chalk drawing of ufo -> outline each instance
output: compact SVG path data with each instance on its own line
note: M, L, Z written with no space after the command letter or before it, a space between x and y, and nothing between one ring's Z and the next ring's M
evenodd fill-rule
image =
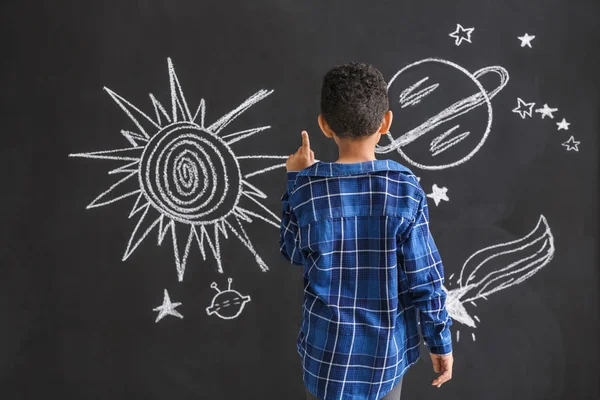
M384 154L396 151L410 164L421 169L438 170L457 166L469 160L483 145L491 131L493 116L491 100L505 87L509 79L508 71L500 66L489 66L472 73L455 63L443 59L428 58L410 64L398 71L389 82L388 89L390 100L390 108L395 114L393 129L405 132L394 138L393 134L386 135L391 142L386 145L377 145L376 153ZM481 81L484 76L492 72L499 76L499 84L492 90L485 89Z
M232 278L228 278L228 289L223 291L219 290L216 282L211 283L211 288L215 289L217 293L212 301L211 306L207 307L206 311L209 316L214 314L223 319L233 319L239 316L243 310L247 302L251 300L250 296L242 294L235 290L231 289L232 282Z

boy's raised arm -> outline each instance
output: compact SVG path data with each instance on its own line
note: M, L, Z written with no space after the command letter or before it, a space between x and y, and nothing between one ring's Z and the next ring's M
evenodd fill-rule
M282 217L280 231L280 250L286 259L295 264L300 265L304 265L305 257L299 247L299 228L297 223L297 219L289 202L289 196L294 185L298 172L311 165L315 162L314 153L311 149L309 137L307 131L302 131L301 135L302 139L302 144L294 154L290 155L286 161L287 177L287 190L282 199Z
M287 260L297 265L304 265L304 256L299 247L299 230L297 222L297 219L289 202L289 195L296 179L297 171L288 171L287 176L288 181L286 193L281 197L282 205L282 216L280 228L280 251Z

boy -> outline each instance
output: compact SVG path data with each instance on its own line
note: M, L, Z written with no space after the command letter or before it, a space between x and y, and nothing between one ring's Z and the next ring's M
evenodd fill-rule
M339 149L339 158L334 162L315 162L307 133L302 131L302 146L287 159L288 189L282 198L283 214L280 233L280 251L291 262L304 267L304 297L301 326L297 340L297 350L303 361L303 377L309 399L333 400L342 399L399 399L404 372L419 359L419 335L417 317L436 372L441 373L431 384L438 387L451 378L453 360L450 327L452 322L445 309L444 272L438 251L430 233L426 195L410 170L392 160L376 160L374 149L383 134L388 133L392 120L385 79L377 69L366 64L352 63L331 69L324 77L321 96L321 111L318 122L324 134L335 141Z

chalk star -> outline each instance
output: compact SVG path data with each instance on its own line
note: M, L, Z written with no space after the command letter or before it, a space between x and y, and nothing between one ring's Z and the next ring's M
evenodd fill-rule
M570 123L569 123L563 118L561 122L556 123L558 127L557 131L558 130L569 130L569 127Z
M547 104L543 104L545 105L541 108L535 110L536 113L540 113L543 120L545 116L548 116L553 119L554 117L552 113L558 111L558 109L556 108L550 108Z
M574 136L571 136L567 142L562 143L562 146L565 146L567 149L567 151L576 150L574 151L579 151L578 146L580 143L580 141L575 141Z
M531 43L531 39L532 41L535 37L535 35L530 35L526 33L525 34L525 35L517 38L520 40L521 40L521 47L523 47L527 46L530 48L532 48Z
M427 197L432 198L437 206L438 206L441 200L448 201L449 201L449 199L447 195L448 188L444 187L439 187L434 183L432 187L432 193L428 194L427 193Z
M464 40L468 42L471 43L471 35L474 30L474 28L463 28L461 24L457 24L456 30L453 32L449 34L449 36L455 38L455 45L458 46L462 43L463 39Z
M530 117L532 116L533 108L535 104L534 102L530 103L527 103L520 98L518 98L518 103L517 107L512 110L512 112L520 114L521 118L525 119L527 115L528 116Z
M184 317L179 312L174 309L182 304L178 302L176 303L171 303L169 295L165 288L164 295L163 304L160 306L153 309L153 311L159 311L158 315L155 322L159 321L163 318L168 315L172 315L178 317L182 319Z

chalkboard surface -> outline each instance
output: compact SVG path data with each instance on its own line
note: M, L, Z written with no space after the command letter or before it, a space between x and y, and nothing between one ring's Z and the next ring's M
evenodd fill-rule
M445 263L449 311L454 320L455 378L440 389L429 387L433 375L426 351L404 379L403 396L413 399L599 399L598 163L600 38L597 22L600 7L593 1L343 1L158 1L1 3L4 190L1 259L0 397L4 399L292 399L304 399L300 360L295 349L302 299L302 271L280 257L278 246L279 199L285 188L284 158L299 146L300 130L308 129L318 159L335 161L336 147L318 132L320 79L331 66L355 60L375 64L387 78L394 121L390 137L379 146L379 157L398 161L413 169L429 196L433 232Z

